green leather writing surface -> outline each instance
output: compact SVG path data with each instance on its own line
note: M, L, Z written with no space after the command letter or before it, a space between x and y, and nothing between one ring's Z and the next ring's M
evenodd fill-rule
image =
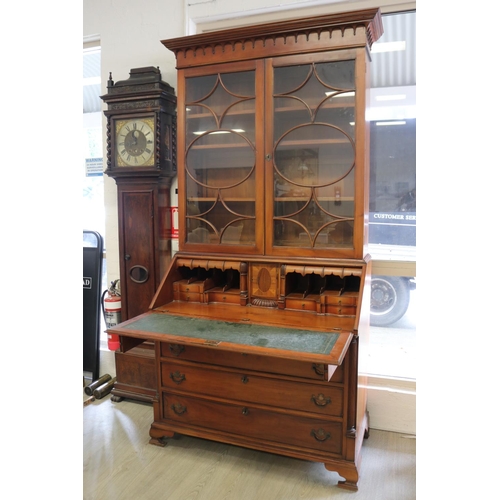
M123 327L124 329L137 330L159 334L177 335L183 337L199 338L217 342L228 342L237 344L312 353L313 354L329 354L339 337L339 333L276 327L264 325L230 322L223 321L171 315L162 313L151 313L136 320Z

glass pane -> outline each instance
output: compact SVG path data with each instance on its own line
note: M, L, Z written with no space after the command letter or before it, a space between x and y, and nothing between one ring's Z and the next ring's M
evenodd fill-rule
M255 241L255 71L192 77L186 80L186 150L187 241L195 243L251 244Z
M208 99L211 94L215 89L218 83L218 75L210 75L194 78L190 78L186 79L186 101L192 103Z
M409 378L416 378L416 358L415 354L416 342L416 280L405 276L388 276L372 275L370 336L369 355L361 359L363 372L375 374Z
M372 374L411 378L416 378L416 276L409 276L410 272L399 267L401 263L415 262L416 258L416 68L415 60L416 48L416 12L383 16L384 34L372 47L370 107L366 112L370 123L370 187L369 252L372 256L374 273L372 277L371 304L371 319L369 355L359 360L367 366L361 370ZM385 261L377 272L377 260ZM391 275L379 275L382 271Z
M311 248L332 247L352 248L354 209L354 119L355 105L354 82L354 60L275 68L274 97L274 178L275 201L274 208L274 246L302 246Z
M370 221L369 244L415 247L416 243L416 120L408 118L404 120L377 120L371 123L371 163L370 186Z
M384 34L373 46L371 73L370 108L366 111L370 122L370 202L369 250L371 254L384 254L399 255L415 260L416 230L416 65L415 61L416 47L416 12L383 16Z

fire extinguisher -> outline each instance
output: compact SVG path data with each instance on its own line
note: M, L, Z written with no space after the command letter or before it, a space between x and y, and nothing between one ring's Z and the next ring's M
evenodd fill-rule
M110 328L120 323L121 321L121 295L117 288L118 280L111 282L109 289L104 291L102 295L101 302L104 318L105 318L106 328ZM108 334L108 348L113 351L117 350L120 346L118 334Z

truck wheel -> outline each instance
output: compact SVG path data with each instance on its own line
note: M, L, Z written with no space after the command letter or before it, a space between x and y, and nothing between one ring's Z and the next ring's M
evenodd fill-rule
M386 326L395 322L404 316L408 308L410 299L410 290L406 278L387 276L372 276L371 283L370 323L375 326Z

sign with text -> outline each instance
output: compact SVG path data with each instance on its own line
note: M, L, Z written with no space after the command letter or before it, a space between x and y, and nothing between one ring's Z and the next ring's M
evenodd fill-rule
M369 244L399 245L412 246L416 246L416 212L370 212L369 217Z
M85 171L87 177L96 176L103 176L103 157L99 158L85 158Z

